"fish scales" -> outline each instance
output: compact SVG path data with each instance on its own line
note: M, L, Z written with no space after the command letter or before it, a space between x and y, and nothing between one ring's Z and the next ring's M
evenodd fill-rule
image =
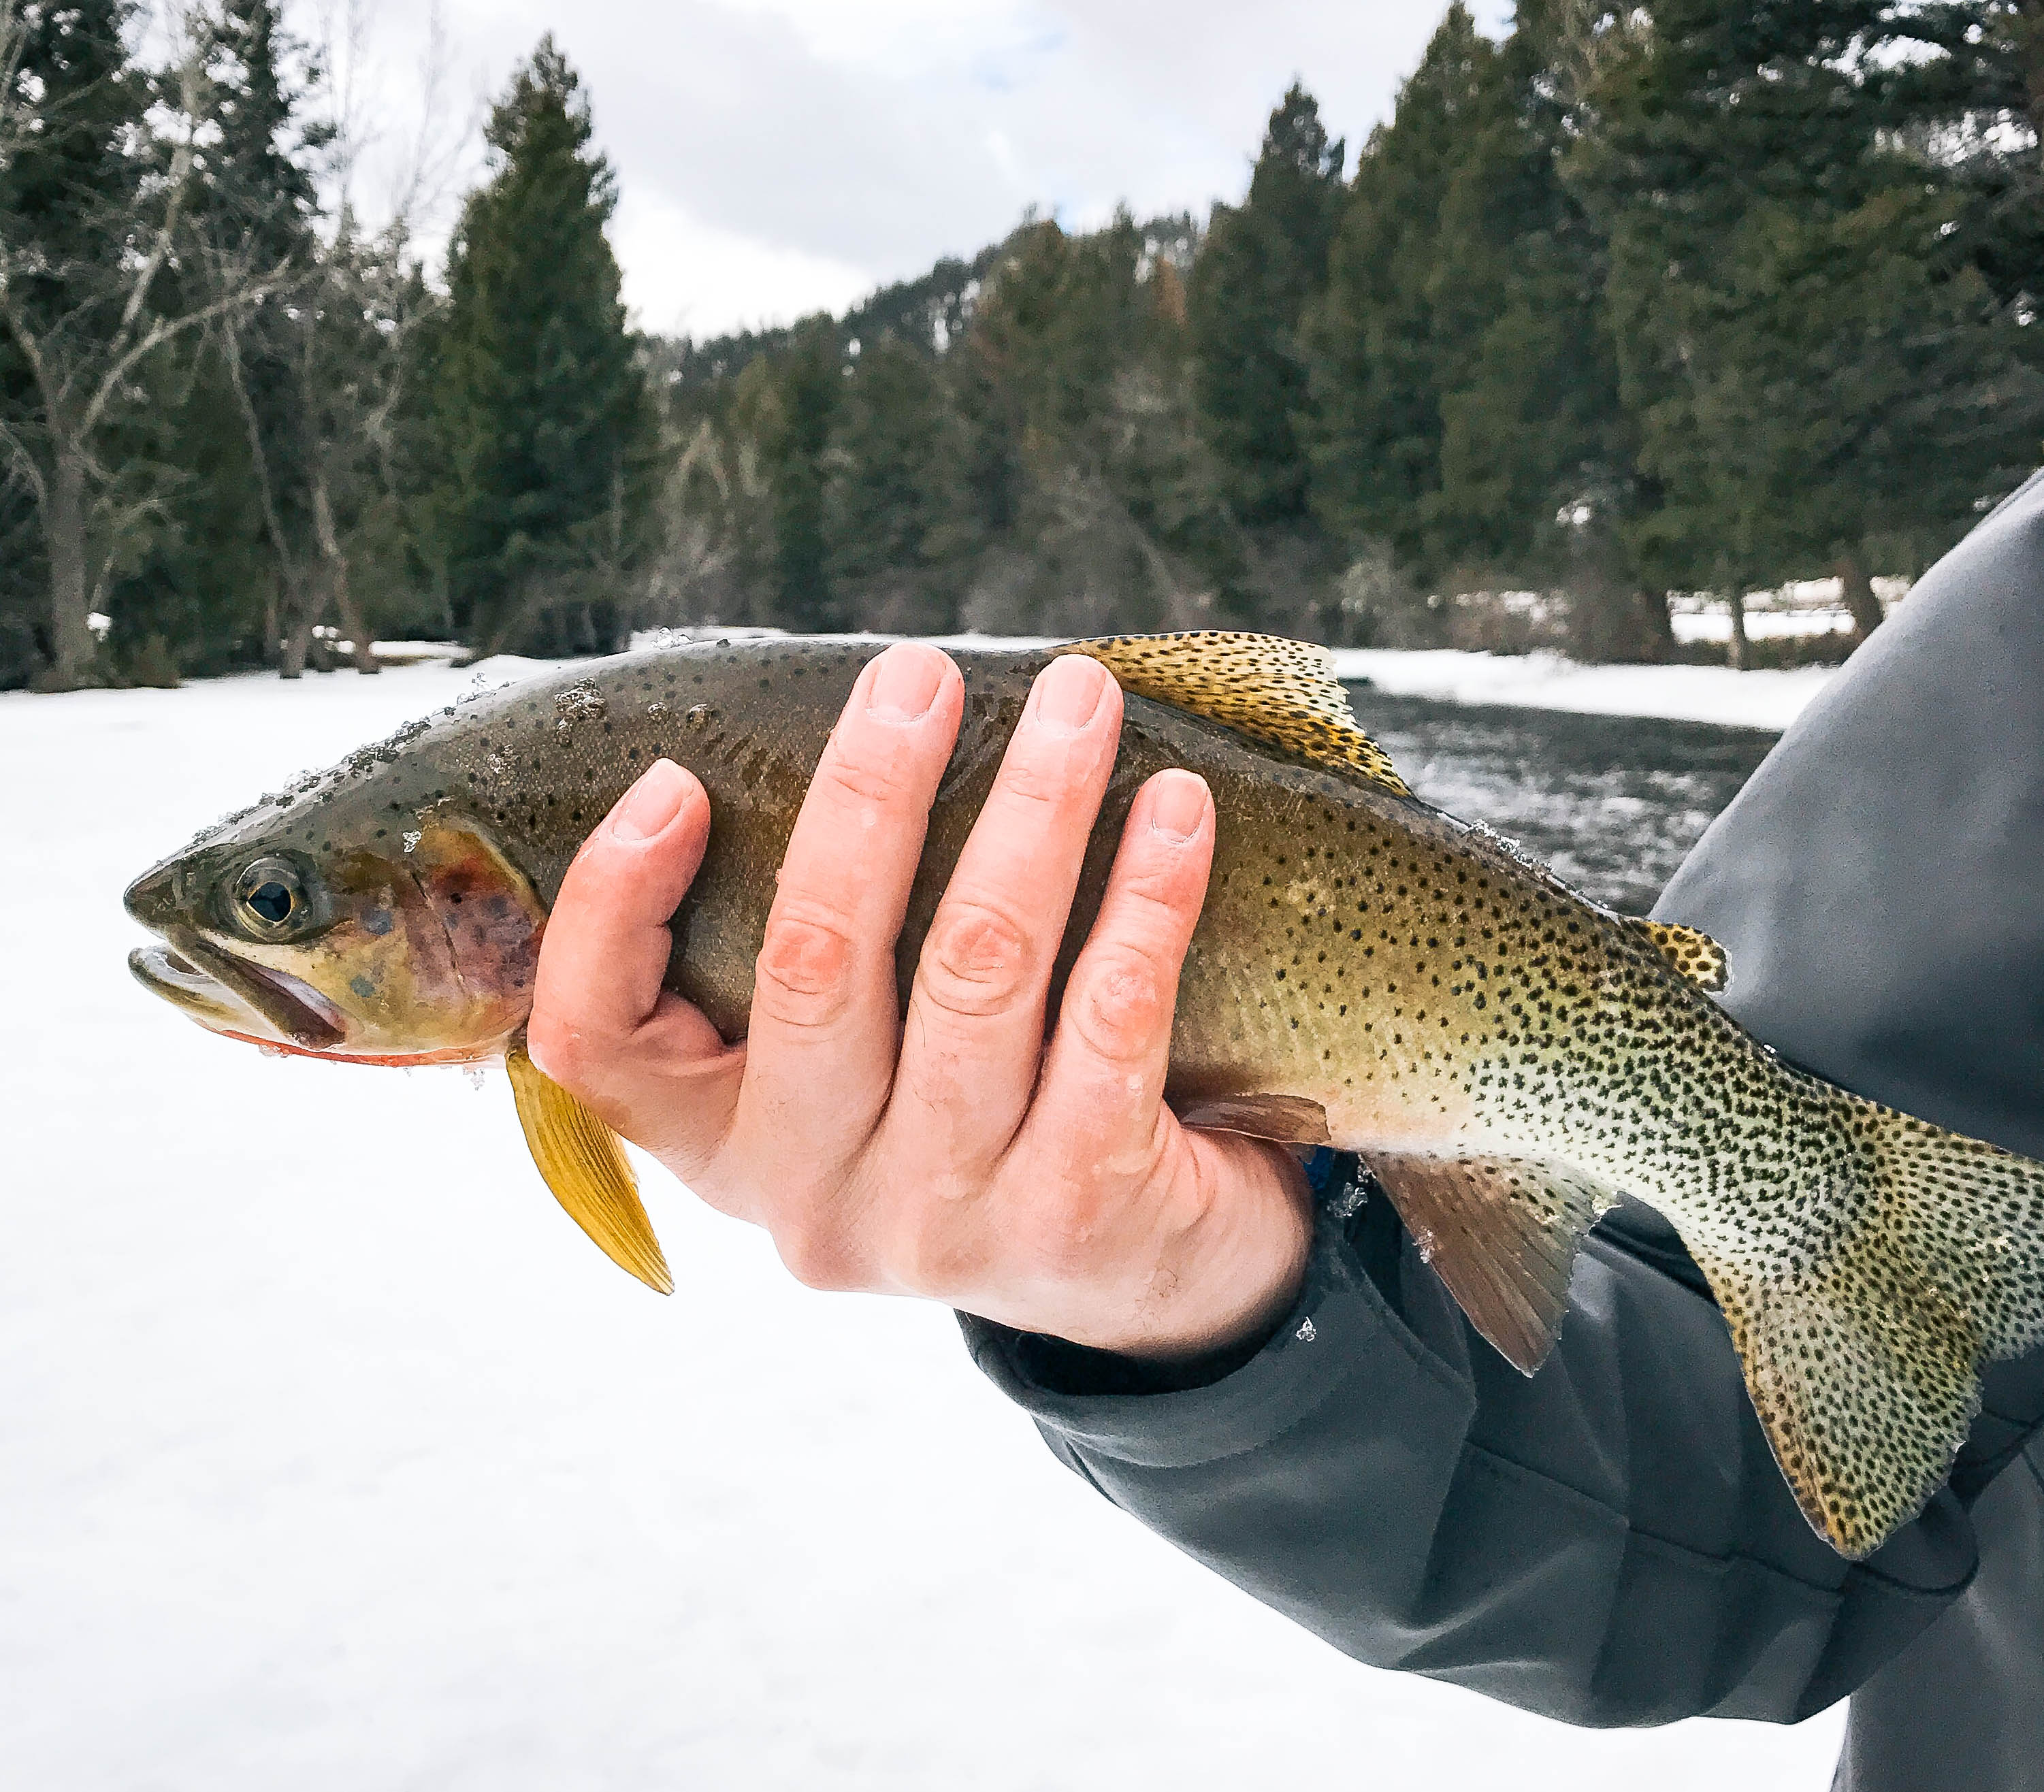
M1708 998L1723 956L1704 936L1613 915L1489 835L1417 802L1358 729L1315 650L1249 636L1121 639L1039 653L957 652L966 697L959 742L936 801L897 956L902 992L1037 673L1055 650L1090 652L1114 669L1128 693L1119 753L1056 968L1054 999L1093 919L1130 803L1155 772L1182 766L1206 779L1217 812L1215 865L1179 987L1166 1095L1188 1122L1358 1150L1473 1323L1522 1370L1535 1371L1561 1323L1577 1244L1622 1191L1654 1205L1673 1222L1718 1295L1770 1444L1811 1522L1846 1554L1863 1555L1922 1505L1946 1472L1977 1407L1978 1364L2044 1341L2044 1168L1855 1097L1778 1060ZM743 1034L776 870L830 729L872 650L863 643L792 640L687 647L628 656L482 698L398 735L233 819L135 884L129 904L174 949L137 965L144 980L216 1028L325 1055L400 1062L509 1051L528 1135L563 1201L605 1249L657 1286L666 1271L632 1191L576 1196L577 1180L615 1180L586 1122L517 1048L545 913L581 841L645 767L663 755L691 768L709 793L710 843L674 929L667 980L732 1039ZM226 911L300 876L310 887L302 937ZM574 1140L575 1162L548 1165L547 1139Z

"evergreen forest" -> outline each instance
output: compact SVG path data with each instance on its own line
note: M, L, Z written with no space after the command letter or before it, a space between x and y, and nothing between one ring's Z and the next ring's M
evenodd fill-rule
M658 626L1062 635L1249 627L1343 645L1523 647L1527 615L1582 658L1675 658L1670 597L1703 593L1731 608L1733 662L1753 663L1740 599L1790 579L1837 578L1860 639L1881 622L1873 579L1919 572L2044 459L2044 0L1523 0L1501 40L1450 5L1387 120L1354 146L1331 137L1304 78L1276 101L1243 193L1209 212L1072 230L1046 217L835 315L701 341L636 331L606 234L617 182L592 141L591 98L551 39L515 72L488 115L486 166L439 262L424 263L405 217L371 225L346 201L327 71L268 0L201 0L152 60L131 0L0 0L0 686L153 683L251 667L375 669L373 640L457 639L478 654L606 652Z

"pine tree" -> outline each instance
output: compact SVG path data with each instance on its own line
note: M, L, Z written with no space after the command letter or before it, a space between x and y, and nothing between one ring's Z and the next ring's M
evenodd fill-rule
M467 199L448 256L449 314L441 341L437 406L448 470L437 508L452 619L462 637L482 650L614 647L627 624L623 574L643 551L653 430L644 382L619 295L620 274L604 232L616 204L616 182L606 159L590 151L591 118L576 75L548 36L494 108L486 133L494 165L491 179Z
M197 338L156 358L141 380L147 401L125 410L118 424L105 435L103 452L129 482L158 495L151 523L109 570L105 608L113 624L101 660L111 677L121 677L137 654L167 658L183 673L213 673L260 665L274 634L278 593L275 561L264 522L244 415L217 344Z
M1332 252L1327 290L1304 328L1312 372L1313 505L1323 520L1357 549L1387 543L1402 566L1428 583L1462 575L1569 586L1587 621L1618 587L1620 608L1643 619L1644 633L1621 644L1629 654L1665 650L1666 628L1635 603L1627 567L1585 551L1591 534L1607 543L1633 493L1629 436L1618 404L1616 366L1602 301L1602 244L1555 171L1563 132L1535 34L1523 27L1501 46L1489 43L1459 3L1450 7L1385 125L1365 146Z
M1908 41L1862 70L1888 131L1934 158L1960 203L1943 247L1948 255L1969 259L2003 304L2034 314L2044 305L2044 4L2038 0L1923 0L1892 24Z
M209 272L231 281L240 267L258 264L280 275L279 289L231 320L218 334L226 378L247 437L249 468L279 591L277 640L267 643L286 678L302 673L313 630L334 596L322 554L316 490L321 447L313 412L313 340L323 311L318 296L322 247L314 229L320 203L309 161L330 136L301 117L305 93L287 86L281 59L304 51L283 33L275 0L221 0L207 62L218 136L202 152L200 225L209 243ZM359 669L376 670L359 617L351 618Z
M1182 267L1191 250L1190 220L1159 220L1144 228L1124 213L1102 231L1074 236L1048 223L1025 223L993 268L965 347L961 409L969 430L969 482L1001 576L968 601L968 625L1074 632L1190 624L1199 596L1187 558L1201 548L1200 525L1213 512L1213 481L1204 470L1189 395Z
M1435 261L1429 276L1441 413L1439 486L1424 503L1427 565L1565 591L1574 650L1593 658L1665 658L1673 646L1665 596L1643 583L1625 546L1630 528L1654 495L1636 473L1637 433L1620 401L1616 350L1604 288L1608 267L1604 238L1559 176L1558 158L1570 139L1570 120L1554 94L1550 52L1535 6L1520 6L1515 29L1490 65L1488 101L1467 123L1460 155L1443 194Z
M831 581L854 625L899 632L949 633L958 628L958 580L943 574L955 566L970 540L960 473L961 435L936 359L889 334L860 344L831 436L828 499Z
M1408 564L1425 565L1430 558L1426 519L1429 500L1439 487L1443 398L1473 345L1448 341L1437 315L1437 271L1443 259L1442 213L1471 135L1493 122L1508 104L1496 50L1477 31L1466 6L1456 0L1399 95L1392 121L1374 130L1359 157L1347 204L1330 253L1327 288L1304 324L1313 414L1310 445L1312 507L1335 534L1350 541L1384 540ZM1447 295L1466 311L1481 309L1481 295Z
M842 352L833 321L820 316L798 326L791 347L772 363L774 378L760 414L759 444L773 494L774 580L772 614L776 624L796 631L827 631L845 625L832 587L825 457L844 382Z
M1216 205L1193 267L1187 294L1190 344L1202 429L1222 472L1224 496L1241 521L1251 524L1296 520L1304 516L1308 469L1294 421L1307 405L1307 377L1297 337L1304 310L1324 284L1328 251L1343 200L1343 144L1327 138L1312 96L1295 83L1272 113L1244 203L1239 208Z
M1666 0L1600 58L1587 88L1586 122L1570 167L1612 235L1611 299L1627 401L1641 422L1642 464L1666 494L1641 539L1667 582L1727 589L1838 571L1865 630L1879 620L1869 576L1874 554L1927 560L2027 469L2044 423L2044 391L2024 317L1998 297L1962 243L1968 197L1950 167L1895 130L1885 52L1908 26L1875 0L1742 10L1705 0Z

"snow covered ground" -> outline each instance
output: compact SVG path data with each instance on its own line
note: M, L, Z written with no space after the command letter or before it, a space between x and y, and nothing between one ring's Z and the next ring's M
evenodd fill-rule
M1749 639L1805 639L1833 635L1850 635L1853 626L1850 614L1840 608L1820 609L1750 611L1744 620ZM1728 609L1677 611L1670 617L1673 632L1677 642L1727 643L1731 637L1731 617Z
M1842 581L1835 578L1789 581L1777 589L1748 593L1744 599L1745 626L1750 639L1804 639L1852 633L1854 624L1845 604ZM1673 634L1679 642L1728 643L1731 635L1729 607L1704 593L1677 593L1671 600ZM1874 593L1885 611L1891 612L1907 595L1913 582L1908 578L1877 576L1872 580Z
M1837 1714L1792 1731L1700 1722L1657 1733L1580 1734L1443 1686L1358 1667L1153 1539L1066 1473L968 1364L947 1314L911 1303L809 1293L782 1274L762 1237L710 1214L654 1169L648 1199L679 1286L664 1303L627 1280L577 1234L528 1167L502 1081L274 1061L204 1034L128 980L123 882L220 812L459 693L471 675L423 666L363 678L231 679L174 690L0 699L0 926L9 964L0 1226L0 1780L36 1792L749 1792L1404 1787L1818 1789L1828 1782Z
M1825 687L1838 669L1819 666L1781 671L1736 672L1721 666L1585 665L1546 653L1507 656L1450 650L1411 651L1365 649L1339 650L1334 655L1337 672L1344 679L1367 679L1389 694L1433 697L1459 703L1513 705L1599 714L1650 716L1781 730Z
M1458 703L1527 707L1584 713L1647 716L1778 730L1785 729L1836 673L1836 666L1740 673L1723 666L1587 665L1546 651L1513 656L1450 649L1422 650L1343 648L1332 653L1337 675L1346 680L1367 680L1389 694L1431 697ZM1062 637L1003 637L962 635L938 639L942 646L1036 649L1058 643ZM508 657L488 664L509 674L537 664ZM635 647L683 638L663 631L634 637ZM714 639L717 630L694 631L695 638ZM875 644L893 637L871 636Z

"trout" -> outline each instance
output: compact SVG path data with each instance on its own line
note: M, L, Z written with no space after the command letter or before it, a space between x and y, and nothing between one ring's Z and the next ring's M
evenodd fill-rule
M2044 1166L1859 1098L1780 1060L1708 997L1727 975L1722 951L1700 932L1618 915L1573 890L1496 836L1418 801L1354 719L1324 650L1255 635L1202 633L1079 642L1038 652L960 651L966 707L897 950L904 998L934 912L1038 672L1054 653L1085 653L1108 666L1128 696L1116 769L1087 852L1052 1000L1091 923L1133 795L1155 772L1187 767L1210 785L1218 818L1213 871L1178 989L1166 1096L1185 1122L1358 1153L1473 1328L1523 1373L1536 1372L1559 1333L1580 1241L1623 1191L1666 1215L1714 1290L1774 1456L1811 1525L1845 1556L1864 1557L1920 1509L1943 1479L1978 1408L1980 1366L2044 1341ZM618 1142L599 1119L532 1066L521 1042L548 908L579 845L641 771L666 755L700 777L712 806L708 853L673 925L667 986L699 1006L727 1040L743 1035L775 875L813 769L870 646L788 639L665 648L582 666L454 705L223 822L130 886L127 907L163 942L130 960L140 980L214 1031L285 1052L383 1065L505 1060L519 1118L540 1170L567 1211L618 1263L663 1292L672 1284Z

